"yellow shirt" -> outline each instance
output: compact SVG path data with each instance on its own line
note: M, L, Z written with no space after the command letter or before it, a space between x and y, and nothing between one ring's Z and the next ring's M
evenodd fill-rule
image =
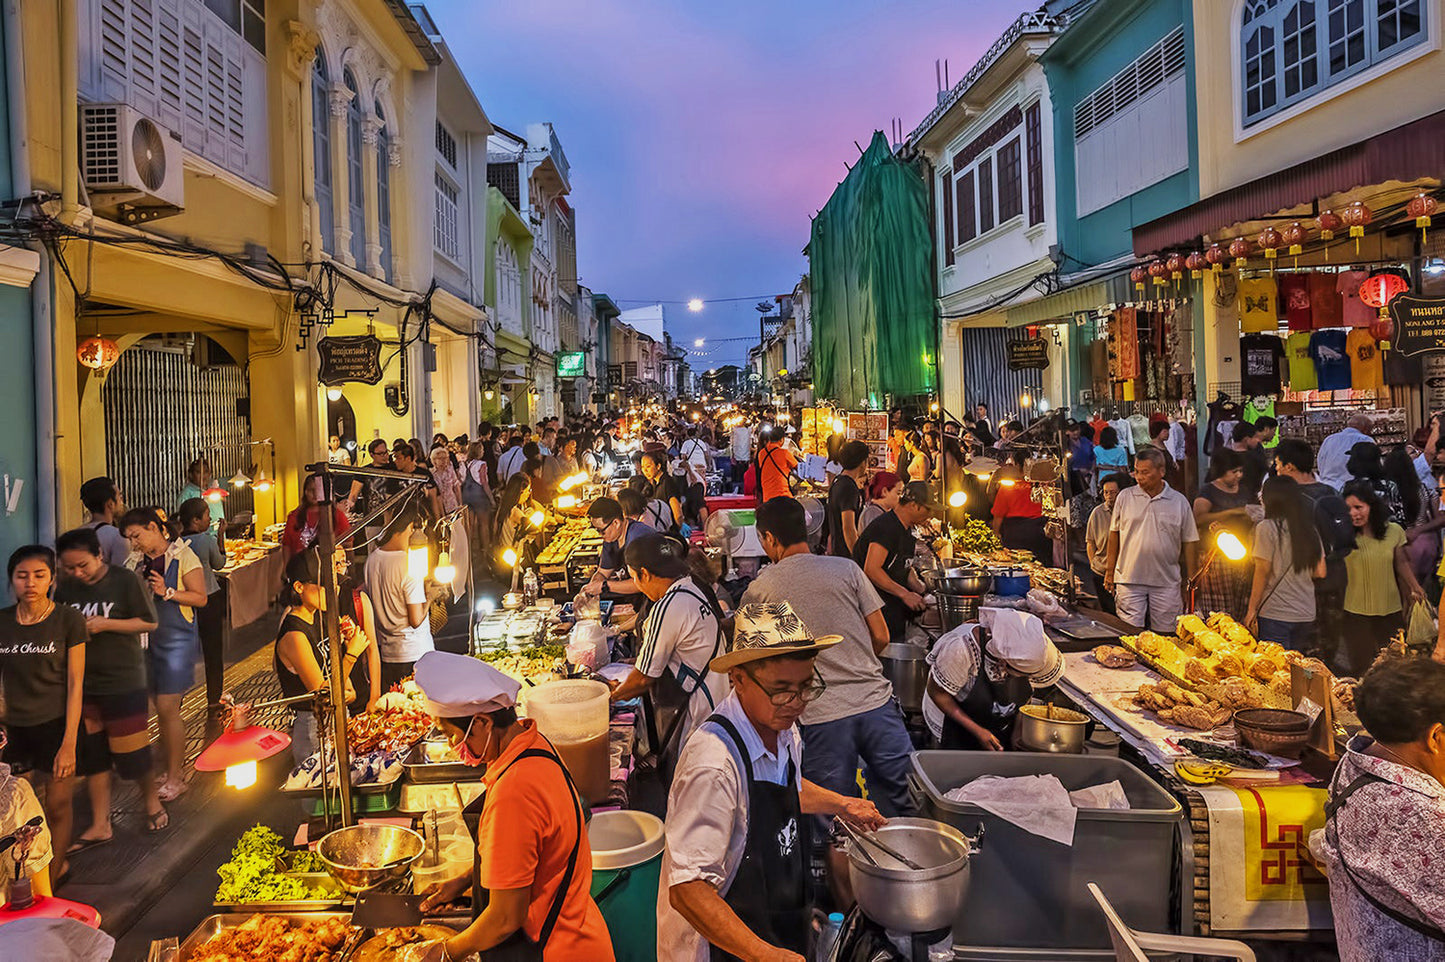
M1277 332L1279 324L1277 285L1272 277L1257 277L1241 280L1238 285L1237 300L1242 333Z
M1374 336L1367 329L1357 328L1349 331L1346 344L1351 366L1351 385L1354 390L1380 391L1384 386L1381 354Z
M1395 574L1394 561L1394 550L1406 544L1405 532L1401 526L1393 522L1388 524L1384 539L1376 539L1367 531L1357 531L1357 547L1346 556L1347 584L1343 608L1350 613L1374 616L1390 615L1402 611L1402 605Z

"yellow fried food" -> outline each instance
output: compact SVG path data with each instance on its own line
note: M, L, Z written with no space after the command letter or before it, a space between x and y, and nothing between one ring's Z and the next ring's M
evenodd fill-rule
M1205 630L1194 635L1193 644L1202 651L1212 654L1225 650L1230 647L1223 635L1214 630Z
M1194 614L1187 614L1179 617L1177 621L1176 630L1180 639L1187 643L1191 641L1194 635L1207 629L1204 621Z

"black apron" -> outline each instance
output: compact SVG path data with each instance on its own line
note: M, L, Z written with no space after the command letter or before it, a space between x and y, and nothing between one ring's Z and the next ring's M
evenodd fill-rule
M1028 679L1009 676L995 683L988 677L985 658L981 658L975 681L970 691L959 703L964 713L974 722L996 736L1005 748L1009 748L1019 707L1028 701L1031 691ZM940 748L954 750L980 750L984 747L971 732L945 714L940 742Z
M512 760L493 783L493 788L516 761L530 757L551 759L562 770L572 796L576 818L577 839L569 856L565 871L536 943L525 932L525 924L500 944L479 954L480 962L542 962L545 947L556 924L574 877L579 857L583 826L581 809L577 791L565 766L551 750L535 748L523 751ZM463 810L463 816L474 842L474 862L472 874L472 916L474 920L481 915L489 900L488 892L480 882L479 824L488 793L484 792Z
M708 702L709 709L715 708L710 691L704 683L708 670L706 666L700 674L684 664L678 676L668 669L657 679L645 696L649 711L647 734L658 758L675 757L676 752L673 747L686 720L692 698L700 693ZM709 662L720 654L725 643L721 622L714 611L717 628L715 643ZM688 595L710 609L710 603L699 593L680 586L676 592Z
M771 944L803 955L807 954L811 914L808 891L809 820L801 815L797 767L790 759L786 785L756 781L745 744L733 723L715 713L709 717L733 741L745 775L748 798L748 829L743 858L723 899L741 921L755 936ZM735 962L736 957L710 945L711 962Z

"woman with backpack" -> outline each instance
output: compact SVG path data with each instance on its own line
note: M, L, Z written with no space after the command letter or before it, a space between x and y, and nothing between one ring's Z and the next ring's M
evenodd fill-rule
M1302 497L1297 482L1277 476L1264 481L1261 494L1266 519L1255 527L1252 551L1254 566L1245 625L1258 639L1303 652L1313 648L1316 614L1314 580L1326 575L1323 547L1312 517L1309 502Z

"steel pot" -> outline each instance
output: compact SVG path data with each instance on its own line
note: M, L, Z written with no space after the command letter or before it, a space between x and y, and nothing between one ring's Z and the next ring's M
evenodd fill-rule
M941 622L945 631L950 631L966 623L977 621L979 616L980 599L971 597L940 594L937 600Z
M976 853L983 833L972 839L950 825L923 818L894 818L874 833L884 844L924 867L920 870L909 869L871 846L850 840L846 847L852 891L863 913L886 929L901 932L927 932L951 927L966 896L970 877L970 856ZM879 864L871 864L859 849L874 857Z
M992 578L987 571L979 568L955 567L956 568L926 570L920 573L925 583L933 590L942 594L961 596L981 596L987 593L992 582Z
M921 711L928 673L925 650L919 646L903 643L893 643L886 646L879 656L884 674L892 684L900 705L905 712L916 713Z
M1087 715L1067 709L1051 708L1046 705L1025 705L1020 708L1015 727L1015 738L1018 746L1034 751L1069 754L1082 754L1085 750L1086 728L1091 719Z

